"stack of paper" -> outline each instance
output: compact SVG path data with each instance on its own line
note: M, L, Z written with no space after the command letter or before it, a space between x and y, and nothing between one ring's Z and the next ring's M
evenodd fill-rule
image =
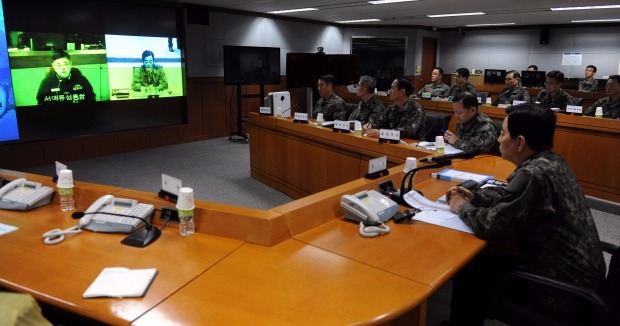
M451 169L444 169L444 170L431 174L432 178L436 178L449 181L462 182L469 180L473 180L481 184L482 184L490 180L494 179L494 177L489 175L485 175L467 172Z
M84 293L82 298L111 297L143 297L158 272L155 268L147 269L137 269L133 270L125 268L115 267L111 268L104 268L100 274Z

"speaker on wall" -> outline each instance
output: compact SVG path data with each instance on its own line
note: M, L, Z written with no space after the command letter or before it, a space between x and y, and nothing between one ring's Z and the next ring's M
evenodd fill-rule
M547 27L542 27L540 31L540 44L549 44L549 28Z

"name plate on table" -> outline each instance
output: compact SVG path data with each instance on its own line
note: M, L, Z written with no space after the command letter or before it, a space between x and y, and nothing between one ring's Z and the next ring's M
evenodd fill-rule
M514 100L512 104L513 105L517 106L516 105L527 103L525 102L527 101Z
M425 99L431 99L432 95L432 93L430 92L423 92L422 94L422 98Z
M379 142L388 142L396 144L400 142L400 130L386 129L380 129L380 133Z
M300 113L296 112L295 114L294 112L294 122L297 123L308 123L308 114L306 113Z
M265 107L261 106L259 109L259 114L262 115L271 115L271 108L269 107Z
M506 108L510 105L507 104L498 104L498 108Z
M571 113L582 114L583 107L582 106L574 105L567 105L566 110L567 113Z
M369 165L368 172L369 174L373 174L387 169L387 156L382 156L384 157L381 157L369 160Z
M334 123L333 131L337 132L338 131L345 133L349 133L350 131L350 122L348 121L335 120Z

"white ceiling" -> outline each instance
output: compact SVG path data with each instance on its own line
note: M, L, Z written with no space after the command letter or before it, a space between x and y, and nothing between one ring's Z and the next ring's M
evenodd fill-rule
M303 1L281 0L176 0L185 3L199 4L207 6L265 14L270 11L296 8L313 7L320 10L295 13L281 14L287 17L333 23L337 21L377 18L380 22L362 23L367 26L378 25L406 25L445 28L461 28L469 24L492 23L515 23L514 27L532 25L580 24L571 22L571 20L613 19L620 18L620 9L599 9L593 10L551 11L549 7L570 7L592 5L619 5L620 1L616 0L499 0L421 0L413 2L409 2L379 5L372 5L366 1L344 0L307 0ZM485 12L483 16L473 16L438 18L429 18L425 15L470 12L479 12Z

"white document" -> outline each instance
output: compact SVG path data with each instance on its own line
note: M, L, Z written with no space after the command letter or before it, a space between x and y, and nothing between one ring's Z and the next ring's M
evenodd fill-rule
M432 201L427 199L415 191L411 191L404 195L405 200L410 206L422 210L414 215L414 220L420 221L432 224L473 234L473 230L462 221L457 214L453 213L448 205Z
M1 235L14 231L18 229L17 227L1 223L0 224L0 235Z
M118 267L104 268L104 269L84 293L82 298L111 297L143 297L158 272L155 268L147 269L130 269Z
M436 151L435 143L433 142L421 141L423 142L414 143L410 144L410 146L415 147L421 147L428 150L435 151ZM444 155L447 154L453 154L462 153L463 151L454 147L453 145L449 144L446 143L444 149Z

